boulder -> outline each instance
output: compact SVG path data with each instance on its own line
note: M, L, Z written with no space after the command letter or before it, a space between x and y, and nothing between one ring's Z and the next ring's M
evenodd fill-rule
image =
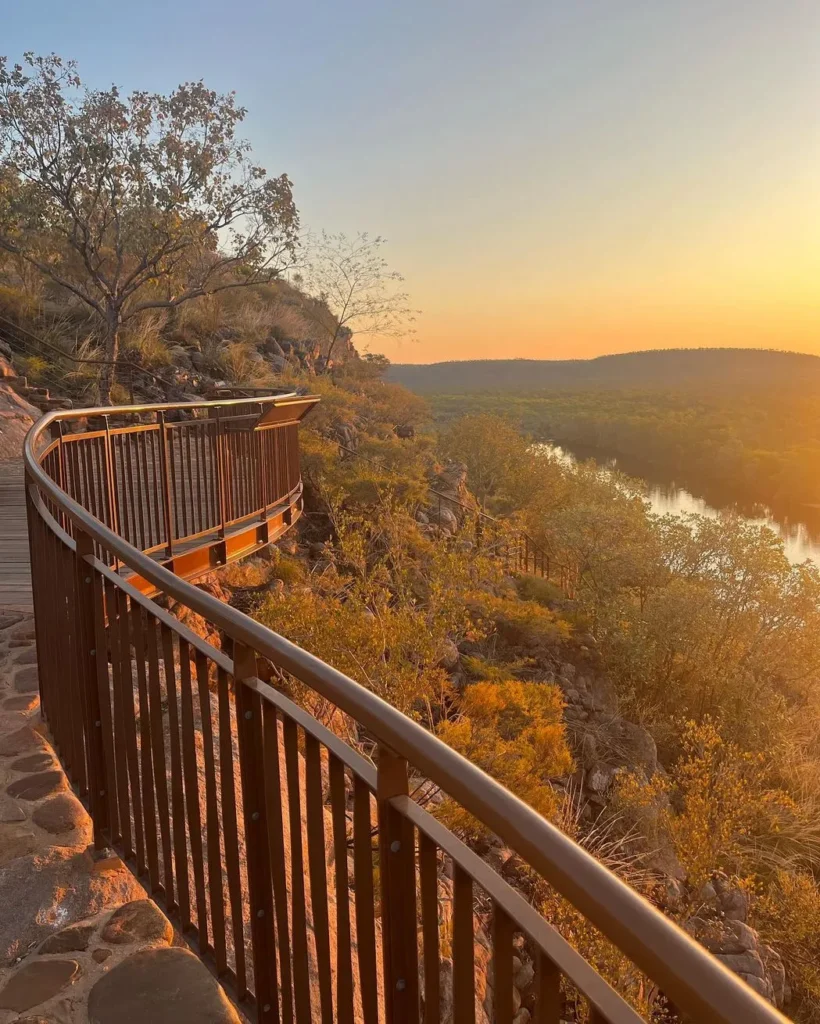
M239 1024L240 1019L221 988L208 970L192 952L181 948L160 948L141 951L123 960L97 981L90 991L88 1005L88 1024L164 1024Z
M102 939L110 944L147 943L169 943L173 936L173 928L153 901L146 899L128 903L116 910L109 920L102 932Z
M38 950L38 954L63 954L75 951L83 951L87 949L95 927L93 923L84 922L71 925L54 933L43 942Z
M82 805L73 794L67 792L58 794L35 809L32 815L33 822L50 834L57 835L75 830L89 820L85 810Z
M431 522L437 524L444 533L451 534L457 532L459 525L459 521L455 513L448 508L442 506L441 508L436 507L429 512L429 518Z
M460 656L457 646L452 640L446 639L440 647L438 664L447 671L452 671L459 664Z
M610 748L611 758L617 766L631 769L640 768L648 775L652 775L657 768L657 748L654 740L648 731L623 718L617 717L608 723L604 733L607 744Z

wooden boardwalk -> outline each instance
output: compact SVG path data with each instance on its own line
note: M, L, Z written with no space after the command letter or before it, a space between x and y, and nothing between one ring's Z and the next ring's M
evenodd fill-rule
M21 459L0 460L0 608L7 607L30 611L33 606L24 487L23 463Z

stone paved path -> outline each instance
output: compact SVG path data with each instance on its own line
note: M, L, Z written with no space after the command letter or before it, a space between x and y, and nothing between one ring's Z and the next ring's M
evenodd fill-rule
M90 818L72 792L46 736L40 717L33 621L30 615L0 607L0 1024L17 1021L35 1024L136 1024L147 1020L159 1024L233 1024L241 1020L207 970L187 948L120 859L111 851L95 851Z

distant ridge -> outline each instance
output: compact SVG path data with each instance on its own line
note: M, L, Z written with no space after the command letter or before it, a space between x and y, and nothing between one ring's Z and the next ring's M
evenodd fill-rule
M649 388L653 389L720 388L745 390L820 387L820 357L806 354L756 349L703 348L654 350L602 356L586 360L544 360L516 359L451 361L429 364L392 364L388 378L422 394L444 393L449 394L484 391L521 393L548 390L609 389Z

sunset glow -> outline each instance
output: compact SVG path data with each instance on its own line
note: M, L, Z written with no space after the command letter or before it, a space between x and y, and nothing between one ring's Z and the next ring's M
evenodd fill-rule
M363 0L347 5L315 1L286 7L256 0L245 5L243 19L227 19L215 0L167 5L151 0L136 23L128 10L84 0L70 7L46 0L35 24L18 4L4 24L5 51L55 50L78 59L90 84L161 89L201 76L214 88L234 88L249 111L244 131L269 170L291 175L304 227L337 231L366 230L389 237L389 262L403 273L414 304L423 311L413 339L367 341L396 361L421 362L470 357L569 357L652 347L720 345L773 347L820 353L820 138L818 112L820 6L813 2L634 0L501 4L487 0L425 0L401 7Z

